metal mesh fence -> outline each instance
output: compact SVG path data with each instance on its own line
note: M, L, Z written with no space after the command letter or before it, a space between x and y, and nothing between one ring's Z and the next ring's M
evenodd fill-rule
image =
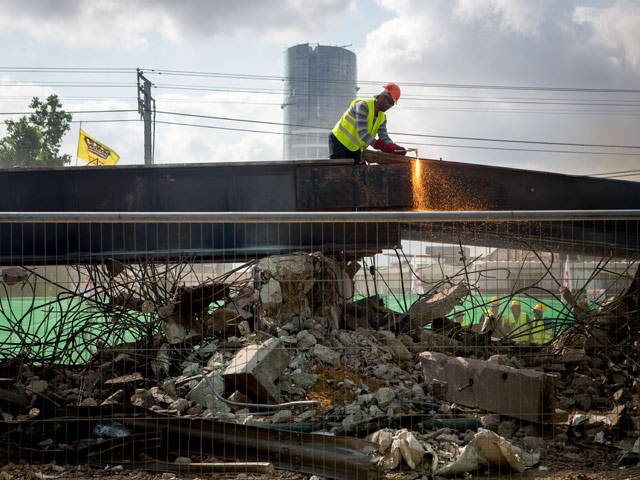
M640 384L638 380L639 212L431 212L306 214L5 214L0 217L0 363L1 450L6 462L34 464L40 475L89 475L75 466L134 472L141 470L189 475L268 478L431 478L435 476L509 478L534 470L539 478L562 478L568 472L638 474Z

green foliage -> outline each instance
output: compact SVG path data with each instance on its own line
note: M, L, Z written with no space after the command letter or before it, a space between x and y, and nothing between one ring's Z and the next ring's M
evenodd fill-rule
M34 167L60 167L70 163L72 157L68 154L60 155L60 144L65 133L70 130L71 114L64 111L57 95L50 95L44 103L38 97L34 97L29 107L35 110L30 116L24 116L17 121L6 120L7 134L0 142L0 167L6 168L15 166Z

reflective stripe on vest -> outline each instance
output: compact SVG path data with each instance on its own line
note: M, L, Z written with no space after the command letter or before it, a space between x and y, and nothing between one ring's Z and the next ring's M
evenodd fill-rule
M368 132L375 138L380 125L385 121L385 116L384 112L379 112L374 124L374 117L375 109L374 105L375 99L365 100L355 99L350 106L333 128L332 132L345 147L351 151L361 150L366 148L367 144L361 141L358 135L356 119L348 113L356 102L363 101L367 103L369 110L367 120L368 128Z

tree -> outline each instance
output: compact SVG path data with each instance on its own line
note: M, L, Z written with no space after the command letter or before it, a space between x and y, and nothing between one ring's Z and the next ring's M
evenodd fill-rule
M6 120L7 134L0 142L0 167L24 166L29 167L60 167L71 162L71 156L67 154L60 155L60 143L65 133L70 130L71 114L64 111L57 95L49 95L45 103L35 96L29 106L36 111L28 116L24 116L17 121Z

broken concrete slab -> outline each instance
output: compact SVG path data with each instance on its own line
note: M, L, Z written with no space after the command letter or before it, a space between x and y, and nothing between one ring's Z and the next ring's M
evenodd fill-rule
M557 377L539 371L515 368L481 360L456 357L434 352L423 352L419 356L424 376L429 381L437 381L446 383L445 397L447 401L474 408L479 408L504 415L540 423L554 421L555 402L557 386Z
M193 387L186 396L187 400L195 402L205 407L205 396L213 394L208 382L203 378ZM223 395L225 391L224 381L221 375L216 371L207 374L216 391L221 395Z
M19 267L9 267L2 270L1 278L2 282L9 286L24 282L26 281L30 274L27 270Z
M414 302L408 310L406 314L401 317L399 321L402 324L408 324L411 329L428 325L432 321L437 318L443 318L458 304L463 297L469 294L469 287L464 284L458 284L428 297L421 298Z
M262 343L246 346L237 353L223 374L226 387L231 391L237 390L245 394L258 403L280 403L280 391L274 383L290 362L290 355L278 338L271 338Z
M313 348L313 352L314 356L324 363L337 367L340 365L340 353L332 349L321 344L316 344Z

